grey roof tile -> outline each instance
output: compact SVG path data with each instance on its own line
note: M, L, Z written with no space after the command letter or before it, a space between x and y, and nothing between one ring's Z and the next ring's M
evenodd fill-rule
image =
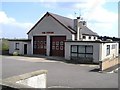
M73 26L74 28L74 19L72 19L62 16L48 12L50 14L59 21L63 24L68 28L74 31L75 32L77 31L75 30L74 30ZM83 26L81 32L82 34L93 35L97 35L98 37L98 34L89 29L87 26Z

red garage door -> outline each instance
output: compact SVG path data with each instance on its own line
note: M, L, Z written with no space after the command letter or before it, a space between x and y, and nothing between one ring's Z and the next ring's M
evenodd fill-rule
M33 54L37 54L46 55L46 36L34 36L33 39Z
M64 57L64 42L66 39L66 37L64 36L51 36L51 43L50 47L51 45L51 51L50 49L51 53L50 51L51 56L59 56Z

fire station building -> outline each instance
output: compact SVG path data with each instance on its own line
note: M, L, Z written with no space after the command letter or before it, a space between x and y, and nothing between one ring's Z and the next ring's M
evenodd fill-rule
M8 40L10 41L10 45L9 52L11 54L16 51L17 52L20 54L25 55L23 54L35 55L39 55L54 56L65 57L65 59L70 59L75 56L86 57L92 57L94 62L97 59L96 63L97 62L102 59L99 58L102 52L101 49L102 48L106 47L106 49L104 50L107 54L106 55L110 53L111 51L109 47L110 46L104 46L100 47L99 45L103 45L105 42L98 40L98 34L94 32L87 27L87 25L86 21L81 20L80 16L79 18L78 16L77 19L72 19L62 16L48 12L31 28L31 30L27 33L28 35L28 39L22 40ZM114 45L113 47L116 49L112 54L114 53L114 56L117 56L117 50L118 45L116 42L108 41L107 40L107 45ZM80 47L82 51L79 52L80 48L79 50ZM76 52L77 54L74 53ZM75 51L76 50L78 51Z

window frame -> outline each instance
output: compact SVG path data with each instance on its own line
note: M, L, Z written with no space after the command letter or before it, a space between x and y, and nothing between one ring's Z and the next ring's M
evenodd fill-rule
M112 45L111 49L115 49L116 48L116 44L112 44Z
M93 46L91 45L75 45L71 45L71 55L69 56L73 57L72 54L77 54L77 58L78 58L80 54L84 56L86 56L82 58L88 58L87 55L91 55L93 59ZM85 47L85 52L84 53L80 53L79 50L79 46L84 46ZM89 46L90 47L91 46L92 48L92 52L91 53L87 53L87 49L86 48ZM72 47L75 46L77 47L77 52L72 52Z
M110 55L110 45L107 45L106 48L106 56Z
M83 36L83 39L86 39L86 36Z
M15 43L15 50L19 50L19 43Z
M89 36L89 39L91 39L91 36Z

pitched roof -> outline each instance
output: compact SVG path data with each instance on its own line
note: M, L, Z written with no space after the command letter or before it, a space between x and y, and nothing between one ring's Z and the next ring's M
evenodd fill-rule
M81 33L84 34L89 35L93 35L97 36L99 35L95 32L94 32L87 27L88 26L83 26L81 30Z
M42 20L46 15L50 15L51 16L56 20L62 25L66 28L72 33L76 33L76 30L72 27L74 27L74 19L72 19L62 16L48 12L34 25L34 26L28 33ZM83 26L82 30L81 31L82 34L93 35L97 36L96 35L98 36L98 34L89 29L87 26Z
M67 27L71 29L73 27L74 23L73 19L72 19L62 16L56 14L50 13L50 14L62 23Z
M66 28L72 33L76 33L76 31L72 28L73 26L73 20L69 18L55 14L48 12L50 16L51 16L61 24Z

